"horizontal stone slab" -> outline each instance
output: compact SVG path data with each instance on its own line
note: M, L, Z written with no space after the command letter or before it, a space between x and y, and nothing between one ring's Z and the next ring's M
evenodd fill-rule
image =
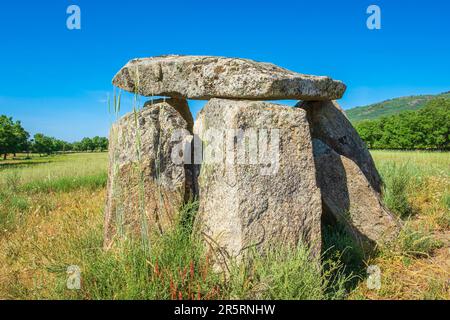
M114 85L124 90L146 96L166 96L190 99L207 100L214 98L260 100L280 100L284 99L301 100L332 100L341 98L346 89L345 84L325 76L316 76L300 74L277 66L273 64L258 62L246 59L208 56L191 56L170 55L164 56L130 60L116 75L113 80Z

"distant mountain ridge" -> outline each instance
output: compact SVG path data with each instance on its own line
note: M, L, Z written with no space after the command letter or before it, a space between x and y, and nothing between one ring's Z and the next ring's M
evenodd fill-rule
M346 110L346 113L351 122L358 122L364 120L371 120L399 113L405 111L411 111L418 110L424 107L426 103L435 98L440 97L450 98L450 91L435 95L420 95L401 97L388 100L366 106L361 106Z

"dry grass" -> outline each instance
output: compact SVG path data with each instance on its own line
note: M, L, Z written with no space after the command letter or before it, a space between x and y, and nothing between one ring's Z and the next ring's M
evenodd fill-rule
M33 165L29 163L4 167L0 164L0 215L8 214L15 218L0 233L0 299L61 299L74 298L93 299L105 296L104 292L97 291L105 280L125 291L111 294L112 298L142 296L139 291L115 283L108 274L123 276L126 281L133 281L132 277L126 278L131 273L132 264L117 264L117 259L113 256L104 261L101 254L96 254L94 261L90 252L99 252L102 244L103 214L105 192L103 182L106 169L106 154L87 155L83 154L37 159L40 164ZM408 203L413 209L414 215L405 218L406 228L396 243L389 247L381 248L379 255L364 263L378 265L382 272L382 285L380 290L368 290L364 278L352 288L349 299L450 299L449 279L450 261L450 206L450 153L374 152L374 157L382 175L387 165L394 163L407 166L409 172L406 191ZM65 289L66 269L68 265L79 265L88 275L88 289L79 293ZM48 180L45 188L30 189L25 186L38 185L42 180ZM170 272L177 269L169 264L165 268ZM114 273L117 265L125 268L118 273ZM239 283L232 292L237 293L242 288ZM95 184L85 177L97 177ZM251 283L249 279L242 278L242 283ZM61 184L72 186L68 188L57 187ZM210 288L204 288L201 292L208 292L215 284ZM111 269L102 272L108 265Z
M450 153L400 152L377 151L372 153L382 175L385 166L394 163L400 166L407 166L409 181L407 188L407 198L414 214L404 220L405 225L404 230L397 241L388 248L382 248L379 256L365 263L378 265L382 271L382 285L379 291L368 290L364 282L361 282L357 289L352 293L351 298L380 299L450 299L450 208L446 199L450 196Z
M103 217L102 213L105 192L101 190L93 191L82 189L71 192L45 195L47 204L42 205L42 194L38 194L31 198L31 205L25 220L14 232L8 233L0 239L0 299L58 299L57 289L61 284L58 274L65 273L67 266L80 264L81 248L76 248L77 240L87 239L102 232Z

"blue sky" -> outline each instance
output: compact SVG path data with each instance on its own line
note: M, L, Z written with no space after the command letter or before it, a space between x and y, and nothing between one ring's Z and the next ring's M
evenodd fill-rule
M274 1L232 0L112 1L72 0L22 1L4 1L0 6L0 65L2 73L0 80L0 114L6 114L20 120L32 134L40 132L71 141L87 136L107 135L111 119L107 110L106 95L112 91L111 78L130 58L169 54L193 54L241 57L270 62L303 73L329 76L346 82L348 89L341 103L345 109L394 97L415 94L437 93L450 90L450 2L446 0L413 1L401 0L343 0L339 1L325 0L280 0ZM369 30L366 26L366 9L371 4L377 4L381 8L382 30ZM81 7L81 30L67 30L66 25L66 9L71 3ZM192 102L191 107L195 114L201 106L202 102ZM122 108L131 110L131 102Z

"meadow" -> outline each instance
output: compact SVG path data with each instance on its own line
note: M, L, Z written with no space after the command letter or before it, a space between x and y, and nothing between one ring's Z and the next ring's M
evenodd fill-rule
M231 266L227 277L213 272L210 259L198 237L192 234L192 223L199 203L193 201L181 209L179 222L173 231L161 237L152 236L150 252L144 251L138 243L127 241L107 252L103 250L103 215L107 174L107 153L81 153L0 161L0 299L267 299L450 299L450 157L450 153L372 151L373 156L385 183L384 202L403 222L404 228L397 240L369 257L362 253L341 228L324 229L324 252L321 266L313 265L308 256L308 250L300 245L297 250L289 252L282 248L263 257L255 253L248 264ZM66 288L67 268L70 264L81 267L82 285L80 290L70 290ZM368 265L378 265L381 270L381 286L379 290L368 289L366 269Z

